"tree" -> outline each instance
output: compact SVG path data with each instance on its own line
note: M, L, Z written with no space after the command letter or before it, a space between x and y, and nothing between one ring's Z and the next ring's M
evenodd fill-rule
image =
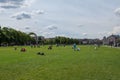
M5 27L1 28L0 26L0 42L1 44L4 43L2 44L6 43L10 45L23 45L29 43L31 41L33 41L33 39L27 34L23 32L15 30L15 29Z

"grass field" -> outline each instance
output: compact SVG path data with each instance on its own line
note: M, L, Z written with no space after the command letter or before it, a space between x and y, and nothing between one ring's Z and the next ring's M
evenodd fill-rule
M15 51L13 47L0 47L0 80L120 80L120 49L118 48L100 47L99 49L95 50L94 51L94 46L78 46L82 49L79 51L75 51L70 47L72 46L60 47L53 47L53 50L47 50L48 46L43 46L45 47L37 48L26 47L27 51L25 52L20 52L21 47L18 47L18 50ZM45 56L37 55L36 53L40 51L45 53Z

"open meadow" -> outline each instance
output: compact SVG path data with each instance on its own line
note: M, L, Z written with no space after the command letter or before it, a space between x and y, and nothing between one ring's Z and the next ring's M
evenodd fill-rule
M23 48L19 46L18 48L17 46L17 50L14 50L14 47L0 47L0 80L120 80L120 49L118 48L113 48L101 46L100 48L94 49L94 46L78 46L80 49L80 51L74 51L72 48L72 46L68 46L64 47L63 46L57 47L55 46L54 45L52 50L47 50L48 46L42 46L39 48L32 48L27 46L25 47L27 51L25 52L20 52L20 49ZM44 55L37 55L38 52L43 52L46 54Z

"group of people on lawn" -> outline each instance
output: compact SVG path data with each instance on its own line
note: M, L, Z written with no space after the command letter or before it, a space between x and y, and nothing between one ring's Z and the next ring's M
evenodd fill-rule
M78 48L75 42L72 47L73 50L76 51L80 51L80 50L79 46ZM20 52L21 51L22 52L26 52L26 48L21 48ZM51 44L48 48L48 50L52 50L52 46ZM94 49L98 49L96 48L101 46L98 45L95 45ZM17 47L14 47L14 50L17 50ZM65 47L65 46L64 45L64 47Z

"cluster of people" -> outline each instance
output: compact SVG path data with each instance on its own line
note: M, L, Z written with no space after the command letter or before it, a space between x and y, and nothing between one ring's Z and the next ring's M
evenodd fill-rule
M72 49L73 47L74 51L80 51L80 48L77 47L76 43L74 43Z
M94 49L97 50L95 49L100 48L100 44L95 44L94 47L95 45Z
M52 50L52 46L51 44L48 48L48 50Z
M56 47L62 46L65 47L67 45L63 44L56 44Z
M31 48L37 48L35 47L40 48L40 45L31 45Z
M26 48L21 48L20 51L22 52L26 52ZM18 48L16 47L14 47L15 52Z

